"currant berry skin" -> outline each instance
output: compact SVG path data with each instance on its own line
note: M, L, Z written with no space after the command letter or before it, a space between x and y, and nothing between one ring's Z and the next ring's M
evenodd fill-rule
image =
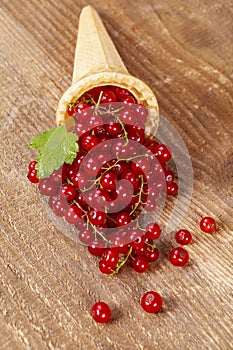
M83 214L82 210L76 205L71 205L65 215L66 221L71 224L76 224L80 221Z
M211 217L203 217L200 222L200 227L203 232L208 233L213 233L216 229L217 228L216 221Z
M119 214L118 215L116 219L116 226L118 227L126 225L130 223L131 221L132 220L130 215L126 212L123 212Z
M76 191L75 187L70 184L63 184L60 190L60 195L65 197L68 202L69 202L75 199L76 195Z
M136 256L132 262L132 266L135 271L141 273L145 272L147 269L149 264L147 258L143 256Z
M168 162L171 158L171 154L167 146L163 144L160 144L156 146L155 149L156 156L159 161L159 162L164 163Z
M103 188L110 191L114 190L116 187L117 175L113 172L109 171L102 175L100 183Z
M101 259L99 262L99 269L101 273L108 275L110 275L114 273L115 266L113 267L108 264L105 259Z
M163 303L161 295L158 293L153 291L149 291L145 293L141 299L141 305L144 310L149 313L155 313L159 312L162 306L162 302Z
M161 234L161 231L160 226L156 223L151 223L147 225L146 230L146 234L145 232L146 237L152 240L155 240L159 238Z
M178 184L177 186L176 182L168 182L166 183L167 187L167 194L169 195L173 195L177 194L178 190Z
M88 218L89 220L93 225L98 226L105 224L106 220L106 213L101 211L96 210L95 208L91 208L88 213Z
M34 169L28 171L28 176L27 174L28 180L32 183L39 183L39 178L37 176L37 171Z
M93 148L99 143L98 138L94 135L86 135L82 137L81 137L79 141L80 141L80 148L85 151L88 152Z
M28 170L34 170L37 163L37 161L31 161L28 166Z
M177 231L175 235L176 242L179 244L183 245L187 245L192 241L192 237L191 233L187 230L186 229L182 229L178 231Z
M115 249L109 249L105 250L105 251L103 255L103 258L102 258L106 263L109 266L113 268L115 268L118 263L119 259L119 252Z
M169 259L171 263L175 266L177 266L181 267L187 264L189 260L189 256L188 251L181 247L176 247L172 249L169 254Z
M94 304L92 308L92 316L95 321L99 323L104 323L108 322L111 318L112 313L110 308L106 303L102 302L98 302Z

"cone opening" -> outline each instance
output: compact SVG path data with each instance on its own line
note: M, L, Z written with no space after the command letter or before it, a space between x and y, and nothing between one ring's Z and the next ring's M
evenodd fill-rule
M158 124L159 113L157 100L154 94L150 88L143 82L137 78L130 75L131 74L126 74L111 72L102 72L94 74L79 81L72 85L65 93L62 97L59 103L56 116L57 122L58 125L62 124L68 118L67 109L68 106L73 103L85 93L85 92L97 87L102 87L110 85L119 88L128 90L132 95L135 99L138 104L143 104L149 109L153 112L147 123L147 132L150 134L155 134L157 130Z

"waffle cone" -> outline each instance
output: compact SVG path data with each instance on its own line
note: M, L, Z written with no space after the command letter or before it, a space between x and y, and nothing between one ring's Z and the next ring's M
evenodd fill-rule
M97 12L90 6L85 6L82 11L80 17L78 33L78 37L75 54L74 66L72 84L62 97L59 103L56 115L56 120L58 125L62 124L68 118L67 109L68 104L75 101L85 92L97 86L112 85L127 89L133 94L139 104L141 103L147 106L150 111L146 125L146 131L147 135L153 135L156 133L158 124L158 104L155 96L150 88L143 82L129 73L126 68L111 39L106 30Z

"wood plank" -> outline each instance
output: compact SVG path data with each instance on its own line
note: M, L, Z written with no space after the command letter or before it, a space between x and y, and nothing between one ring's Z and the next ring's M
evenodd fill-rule
M233 136L232 101L232 58L233 54L232 33L232 0L214 2L173 0L160 2L136 0L133 6L126 0L92 1L30 1L2 0L0 10L1 49L0 56L2 94L1 98L0 157L0 206L2 215L0 241L0 349L110 349L168 350L182 348L186 350L228 350L232 348L232 240L233 224L232 220L233 166L232 143ZM174 268L167 260L167 254L175 242L172 234L163 234L159 243L161 258L143 275L136 274L128 266L117 276L109 278L98 273L98 260L88 254L85 248L78 245L60 232L50 218L36 188L29 183L25 175L27 164L36 154L26 146L34 134L54 126L57 101L70 85L79 13L87 3L93 4L100 14L129 71L150 85L158 97L161 113L178 131L191 154L194 172L194 190L191 205L180 227L190 228L193 233L193 243L188 248L191 260L188 266L183 269ZM164 300L163 311L157 315L144 314L139 304L140 298L145 291L153 289L161 293ZM102 326L93 322L90 315L92 304L99 300L107 301L113 309L113 319L109 324ZM199 232L198 223L202 215L211 215L218 219L219 228L215 234L207 235ZM168 200L162 219L162 226L169 216L175 200Z

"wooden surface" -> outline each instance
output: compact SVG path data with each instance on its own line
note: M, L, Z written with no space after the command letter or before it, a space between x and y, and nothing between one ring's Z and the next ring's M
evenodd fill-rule
M9 350L40 349L156 350L189 349L227 350L232 349L232 297L231 270L233 217L232 202L233 157L232 148L233 131L232 100L233 57L232 34L233 1L229 0L210 1L206 0L127 1L123 0L89 1L99 12L129 71L143 80L153 89L158 99L161 112L176 128L185 142L192 158L195 178L192 204L181 226L188 228L193 232L193 244L188 247L191 258L189 266L180 269L172 266L167 260L166 255L174 242L173 234L161 238L160 246L162 251L160 259L147 273L140 275L125 267L120 275L111 278L105 277L98 272L97 259L87 254L86 250L59 232L50 220L35 187L28 182L25 175L27 164L36 154L27 148L28 140L35 134L54 126L56 106L62 94L70 85L72 74L72 67L79 13L87 1L61 0L42 1L30 0L2 0L0 12L1 42L1 75L0 204L1 211L0 276L0 349ZM142 293L151 289L160 292L164 299L163 311L157 315L150 315L143 312L139 303ZM98 299L108 302L113 309L114 318L108 325L99 325L93 322L90 316L90 308ZM201 215L211 215L217 219L219 229L214 235L208 235L200 232L198 226Z

